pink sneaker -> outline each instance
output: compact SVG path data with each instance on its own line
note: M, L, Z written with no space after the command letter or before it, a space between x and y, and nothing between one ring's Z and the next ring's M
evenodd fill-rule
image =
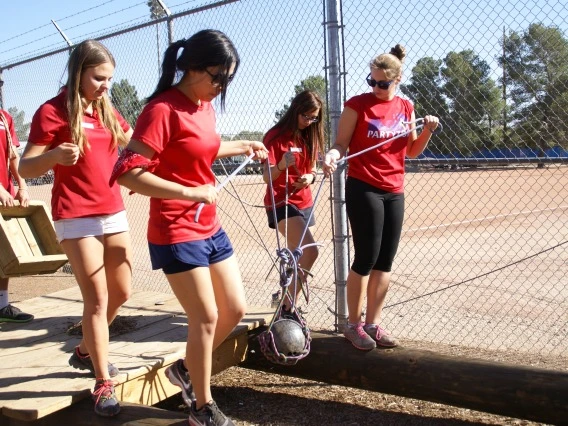
M377 346L388 348L390 348L398 346L398 341L393 337L384 329L378 325L374 324L365 324L363 328L366 333L376 342Z
M363 330L363 323L361 322L355 325L346 324L343 333L345 338L351 342L357 349L364 350L371 350L376 348L376 344L374 340Z

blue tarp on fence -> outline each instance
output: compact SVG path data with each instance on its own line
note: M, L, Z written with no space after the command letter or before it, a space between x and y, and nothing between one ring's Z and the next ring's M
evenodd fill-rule
M552 147L543 152L539 149L527 148L522 149L518 148L494 149L492 150L485 149L469 155L463 155L460 153L445 154L435 153L430 150L426 150L417 158L420 159L434 158L439 159L457 159L461 158L490 159L507 159L530 158L568 158L568 150L567 150L559 146Z

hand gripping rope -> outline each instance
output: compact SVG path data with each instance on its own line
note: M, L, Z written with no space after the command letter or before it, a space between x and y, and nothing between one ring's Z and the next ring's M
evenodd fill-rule
M277 226L275 230L278 247L276 254L280 261L279 265L281 296L272 319L267 329L259 335L260 348L266 358L273 363L285 365L294 365L309 354L311 338L309 328L305 319L296 305L298 279L302 285L302 290L307 303L309 303L309 288L307 278L310 273L299 266L298 262L302 255L305 248L313 246L321 246L321 243L313 243L302 245L314 209L313 207L307 220L298 247L292 250L286 247L282 248L280 242L280 237ZM268 185L271 196L271 207L275 225L277 222L276 211L277 203L275 203L273 187L271 178ZM324 183L325 176L321 181L315 196L313 206L315 207ZM291 307L289 312L281 309L286 298L290 301ZM287 234L287 211L286 209L285 224L285 237ZM286 185L285 201L288 202L288 185ZM270 177L268 160L265 165ZM286 182L288 182L288 168L286 168Z
M424 118L419 118L412 121L407 121L401 120L400 124L405 125L416 124L422 121L422 123L399 134L382 142L351 155L343 157L336 162L338 164L346 161L350 159L358 156L371 150L376 149L399 138L406 136L416 130L424 127L423 120L424 122ZM443 129L442 123L438 123L438 127L436 129L432 134L440 133Z
M225 178L223 182L219 183L216 187L217 193L244 168L253 158L256 155L253 153L248 156L230 175ZM199 204L196 212L194 220L197 224L200 214L205 204L203 202Z

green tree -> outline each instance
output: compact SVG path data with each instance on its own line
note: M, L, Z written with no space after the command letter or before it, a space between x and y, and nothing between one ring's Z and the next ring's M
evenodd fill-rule
M26 141L28 137L31 123L25 123L25 112L20 110L16 107L12 107L7 110L13 120L14 124L15 131L19 141Z
M291 97L288 104L285 104L281 110L275 112L275 124L285 114L295 96L305 90L311 90L315 92L319 95L322 100L324 104L324 123L328 122L327 121L326 94L327 90L326 83L324 78L320 76L310 76L303 80L299 84L294 87L294 96Z
M501 81L505 86L511 110L509 125L512 141L521 146L537 147L543 150L556 144L568 149L568 42L561 30L554 26L546 26L540 23L530 24L529 29L522 33L512 32L502 40L503 55L497 58L504 71Z
M442 60L435 60L430 57L426 57L417 61L415 66L412 70L411 84L405 85L401 85L401 91L406 95L413 100L417 117L421 117L427 114L436 115L442 118L448 114L448 107L442 93L442 79L440 73L440 69L442 64Z
M137 118L141 111L143 106L141 100L139 100L136 88L125 79L113 84L110 93L112 102L115 107L132 127L134 126Z
M412 71L412 76L410 80L410 84L400 86L402 93L411 99L414 104L416 117L422 117L425 115L437 115L443 124L447 121L449 114L449 109L443 94L441 73L440 71L443 61L434 59L430 57L425 57L418 60ZM429 145L429 150L439 153L446 153L451 150L445 148L449 143L441 133L440 137L433 138Z
M501 95L495 83L490 77L490 66L471 50L466 50L461 52L450 52L445 58L441 73L443 81L442 93L447 98L449 106L449 113L446 120L447 137L451 137L458 151L465 156L484 148L490 149L495 147L498 140L495 130L499 127L503 105L500 99Z
M489 65L471 50L459 52L450 52L442 61L427 57L419 59L412 71L411 84L401 86L401 91L414 102L416 117L422 117L427 114L439 116L446 130L430 142L428 149L436 153L448 154L452 153L465 156L471 155L477 151L485 148L490 149L495 147L500 139L498 135L503 104L500 98L500 92L491 78Z

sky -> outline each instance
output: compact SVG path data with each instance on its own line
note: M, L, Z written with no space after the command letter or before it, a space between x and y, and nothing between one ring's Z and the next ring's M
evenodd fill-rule
M344 98L369 90L364 81L370 60L397 43L407 46L408 56L402 82L409 82L412 67L423 55L441 59L449 52L472 49L491 65L496 79L500 72L495 58L499 53L499 41L504 30L525 31L530 23L537 22L558 26L568 35L568 7L565 0L402 0L395 2L384 0L343 0L346 82ZM226 112L218 111L218 126L220 133L236 133L243 130L266 131L274 122L274 115L294 94L294 86L309 75L325 75L324 49L323 4L321 0L240 0L216 9L174 21L174 39L185 37L199 29L214 27L226 32L237 46L242 61L238 74L230 88ZM145 0L20 0L3 3L0 30L0 67L27 58L65 47L67 43L51 21L53 19L72 43L96 37L148 21L149 11ZM136 87L141 98L153 91L158 78L159 58L167 44L165 24L161 24L158 40L153 26L104 41L117 59L115 82L125 78ZM25 112L28 121L41 103L55 95L65 78L67 52L37 61L4 70L3 99L6 107L16 106ZM173 14L214 2L210 0L163 0Z

